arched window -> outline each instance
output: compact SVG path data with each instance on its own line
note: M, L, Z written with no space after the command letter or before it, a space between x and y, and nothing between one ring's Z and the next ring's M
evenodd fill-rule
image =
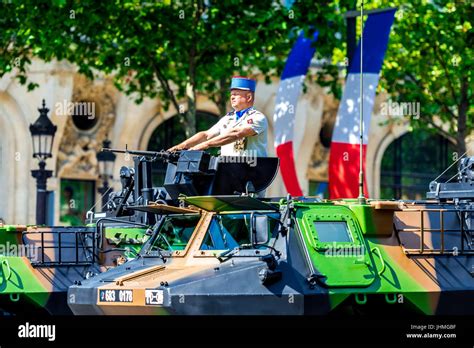
M148 144L147 151L158 151L165 150L185 140L185 132L177 116L173 116L158 126L153 132ZM196 128L198 132L206 130L215 124L220 119L215 115L207 112L197 111L196 114ZM166 164L162 161L156 161L152 166L153 186L158 187L163 185L166 171Z
M434 134L421 130L417 130L405 134L392 142L386 150L382 158L380 183L381 183L380 197L384 199L414 199L418 200L426 198L426 192L429 191L429 183L433 180L455 161L460 154L457 154L455 146L447 139L438 134ZM457 165L454 165L448 172L438 179L438 183L446 181L455 175L457 171Z

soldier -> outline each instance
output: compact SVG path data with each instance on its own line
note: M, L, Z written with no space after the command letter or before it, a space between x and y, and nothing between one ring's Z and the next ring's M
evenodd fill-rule
M205 150L211 147L221 147L221 156L240 156L267 157L267 121L265 116L253 107L255 95L256 81L247 77L233 76L230 89L231 93L230 99L232 107L235 110L228 113L223 117L212 127L206 131L199 132L181 143L169 149L169 151L174 151L187 149L192 150Z

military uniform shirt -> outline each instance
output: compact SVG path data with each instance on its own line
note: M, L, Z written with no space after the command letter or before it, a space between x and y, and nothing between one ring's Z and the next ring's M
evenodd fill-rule
M221 156L240 156L267 157L267 132L268 124L266 118L262 113L251 107L237 120L235 111L229 112L224 116L212 127L207 132L213 137L227 133L234 128L250 126L256 133L255 135L246 137L235 142L221 146Z

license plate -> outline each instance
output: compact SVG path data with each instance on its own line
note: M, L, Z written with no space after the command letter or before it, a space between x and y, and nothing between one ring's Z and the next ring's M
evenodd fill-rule
M103 289L99 290L99 301L102 302L113 302L128 303L133 302L133 290L108 290L106 289L102 290Z

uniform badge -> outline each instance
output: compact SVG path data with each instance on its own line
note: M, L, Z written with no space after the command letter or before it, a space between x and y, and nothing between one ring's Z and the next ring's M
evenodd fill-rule
M229 119L227 119L227 122L223 124L223 128L227 128L230 124L231 120Z
M239 139L238 140L234 142L234 149L236 152L240 152L245 150L246 146L246 137Z

